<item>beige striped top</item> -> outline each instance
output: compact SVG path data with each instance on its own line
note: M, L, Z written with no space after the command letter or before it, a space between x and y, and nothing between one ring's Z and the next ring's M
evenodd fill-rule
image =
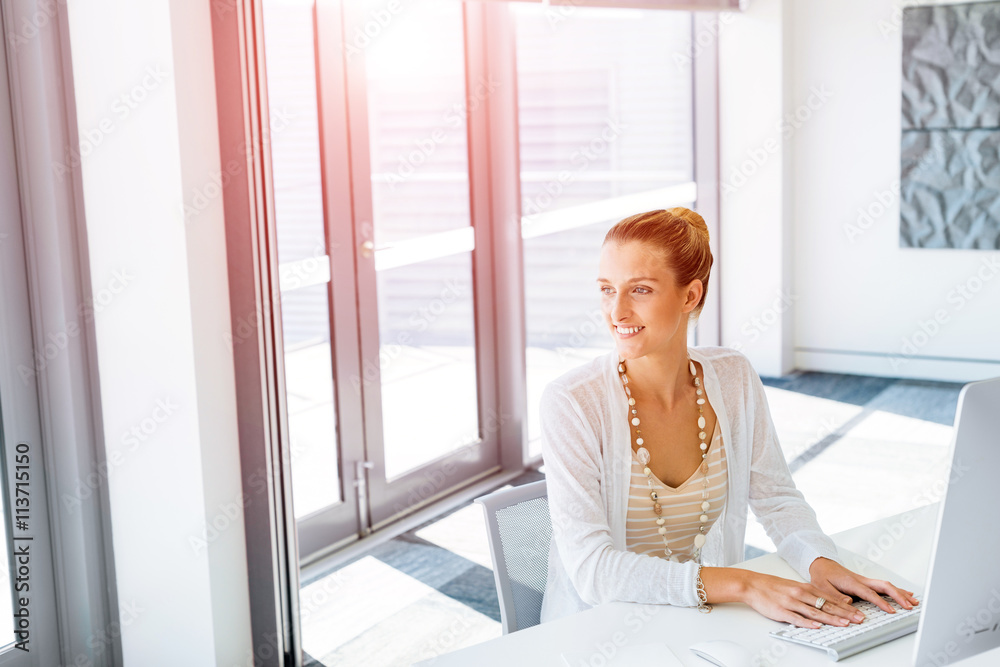
M668 487L654 475L654 487L658 493L670 548L681 561L692 560L694 536L699 532L704 477L700 465L691 476L677 488ZM631 476L626 523L626 549L632 552L665 558L663 539L657 532L656 516L652 508L648 480L633 450ZM706 533L721 514L725 500L728 480L725 453L722 444L721 432L717 420L706 460L708 464L709 492L708 500L711 506L708 512L709 519L706 524Z

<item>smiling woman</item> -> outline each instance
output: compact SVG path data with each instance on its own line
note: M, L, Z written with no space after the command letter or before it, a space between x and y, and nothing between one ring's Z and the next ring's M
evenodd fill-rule
M713 259L709 246L708 228L700 215L686 208L679 207L634 215L619 222L607 234L601 252L599 285L602 296L602 311L619 344L626 339L633 342L619 350L624 357L647 355L651 348L669 345L687 347L687 323L694 323L703 308ZM692 307L685 307L692 300Z
M701 216L685 207L637 214L618 222L606 235L601 251L598 283L605 322L614 337L616 350L564 374L545 388L541 401L542 447L553 528L547 585L540 616L543 622L607 601L624 601L691 606L710 612L712 602L744 602L767 617L805 627L858 623L864 618L850 603L852 594L890 611L880 594L890 595L906 609L917 603L911 592L850 572L839 563L836 548L819 527L814 513L793 483L771 420L761 380L742 353L726 347L687 347L687 329L704 306L712 263L707 226ZM748 508L752 509L784 558L809 584L729 567L742 559Z

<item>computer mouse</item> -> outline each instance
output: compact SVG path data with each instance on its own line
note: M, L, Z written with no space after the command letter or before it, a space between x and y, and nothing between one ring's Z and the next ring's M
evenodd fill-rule
M719 667L752 667L752 654L744 647L738 643L727 640L713 640L696 644L688 647L694 654L710 663Z

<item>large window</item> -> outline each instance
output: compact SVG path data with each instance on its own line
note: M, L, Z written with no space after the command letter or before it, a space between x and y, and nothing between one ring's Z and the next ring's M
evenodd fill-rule
M529 417L529 455L540 454L537 401L544 386L560 374L614 347L604 322L595 282L600 245L610 225L623 217L643 211L681 205L691 206L695 198L693 167L693 88L690 52L692 17L691 13L622 9L548 8L540 5L513 3L516 20L517 68L527 339L527 373Z

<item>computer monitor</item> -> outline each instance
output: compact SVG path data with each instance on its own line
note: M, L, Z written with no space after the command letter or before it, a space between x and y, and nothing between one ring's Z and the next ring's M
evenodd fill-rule
M942 501L918 630L913 664L917 667L942 667L1000 646L1000 378L965 384L959 395L952 445L952 466L949 485Z

